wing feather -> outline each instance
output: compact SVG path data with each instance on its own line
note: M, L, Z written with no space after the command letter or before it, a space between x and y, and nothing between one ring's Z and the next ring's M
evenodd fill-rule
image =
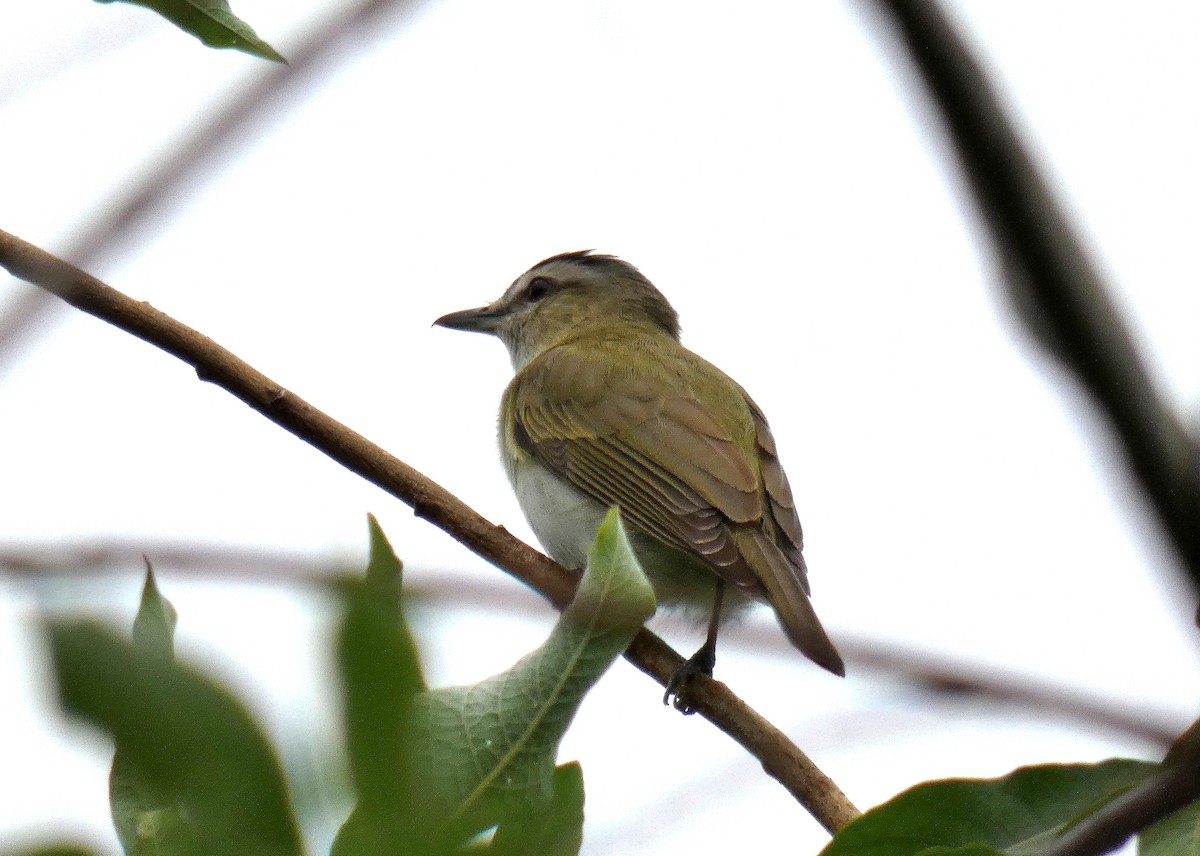
M771 511L771 517L784 537L777 540L780 547L791 562L798 568L800 580L806 594L811 594L804 561L802 557L803 543L802 528L795 507L789 482L778 460L775 442L764 415L759 407L747 396L754 421L759 452L760 468Z
M787 482L777 461L773 439L759 410L742 392L742 411L722 421L701 404L691 383L729 384L719 373L691 379L682 363L644 367L644 355L613 347L585 352L567 345L548 350L524 367L509 390L518 436L528 440L529 451L602 504L620 506L629 523L637 529L705 560L720 574L741 588L774 601L787 587L804 600L807 586L800 550L800 531ZM746 545L744 531L755 531L773 550Z

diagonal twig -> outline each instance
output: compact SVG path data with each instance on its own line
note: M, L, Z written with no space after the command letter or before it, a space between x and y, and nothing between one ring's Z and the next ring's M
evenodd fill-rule
M1111 424L1129 466L1194 587L1200 591L1200 443L1190 435L1146 367L1102 280L979 66L934 0L875 0L891 20L942 117L969 188L980 209L1005 270L1007 290L1029 332L1076 377ZM1147 782L1099 810L1064 835L1050 851L1058 856L1089 856L1107 852L1138 831L1200 796L1200 752L1194 747Z
M1104 283L980 67L934 0L875 0L889 16L942 117L967 182L1005 267L1005 284L1022 320L1034 337L1074 375L1108 419L1121 444L1126 459L1195 588L1200 592L1200 443L1188 433L1174 409L1158 389Z
M0 264L16 276L54 293L70 304L152 344L193 366L201 379L216 384L291 433L412 507L416 515L438 526L478 554L502 568L562 609L574 595L576 576L487 520L433 481L268 378L207 337L145 303L135 301L79 269L6 232L0 230ZM698 711L743 746L831 833L859 814L839 788L785 735L716 680L699 679L688 699ZM626 659L664 686L683 659L654 634L642 629L626 653Z

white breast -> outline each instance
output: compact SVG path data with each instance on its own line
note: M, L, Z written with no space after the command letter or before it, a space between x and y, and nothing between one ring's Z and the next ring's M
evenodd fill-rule
M528 522L542 545L551 557L568 568L581 569L585 566L589 547L606 513L606 508L534 459L527 459L510 467L509 474L515 494Z
M506 470L521 507L544 550L559 563L572 570L585 568L589 548L607 511L605 507L533 458L526 457L521 460L506 459ZM660 605L679 607L700 625L706 622L711 612L716 581L716 573L701 560L627 527L634 553L654 586ZM750 597L731 585L726 590L723 614L726 618L737 616L753 603Z

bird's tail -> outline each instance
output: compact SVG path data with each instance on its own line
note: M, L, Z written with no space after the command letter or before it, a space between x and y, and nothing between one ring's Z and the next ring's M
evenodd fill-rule
M795 567L778 547L763 532L744 529L735 535L741 553L756 573L766 590L768 599L775 611L781 625L792 644L817 664L839 676L844 676L845 670L842 659L824 630L804 590L804 569Z

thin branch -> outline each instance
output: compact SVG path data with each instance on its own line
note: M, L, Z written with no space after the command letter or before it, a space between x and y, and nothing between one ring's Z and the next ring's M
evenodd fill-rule
M151 557L157 572L188 571L212 578L229 578L239 581L285 582L313 587L328 586L338 570L357 566L361 571L361 560L355 558L321 557L223 544L144 540L102 539L76 543L30 544L0 543L0 573L19 579L51 578L81 575L126 575L144 554Z
M193 366L201 379L215 383L296 436L412 507L415 514L439 527L477 553L535 589L560 609L572 599L577 577L478 514L440 486L265 376L208 338L143 302L134 301L88 274L11 235L0 230L0 264L16 276L56 294L70 304L152 344ZM698 711L742 745L832 834L859 813L838 787L785 735L742 702L720 682L698 679L689 697ZM626 653L627 660L664 685L683 659L651 632L642 629Z
M212 164L214 158L229 142L268 117L276 121L283 114L270 108L308 79L321 63L335 57L348 62L355 54L336 50L346 39L392 8L418 5L416 0L360 0L345 8L338 8L310 31L299 44L286 48L289 64L263 63L263 70L251 82L230 95L224 104L199 122L184 139L152 165L139 173L139 178L114 198L103 201L93 216L85 219L89 226L61 254L81 267L93 267L103 254L131 234L144 234L148 222L165 220L160 213L165 203L181 204L181 191L195 186L194 177ZM17 346L30 334L56 305L46 291L28 290L18 295L0 315L0 368L15 357Z
M944 694L960 694L987 698L1033 711L1041 718L1054 715L1085 725L1092 734L1098 728L1148 742L1165 750L1177 737L1177 725L1170 725L1168 716L1150 717L1144 708L1119 710L1118 702L1013 674L953 660L936 654L839 638L839 650L859 668L875 668Z
M1195 588L1200 591L1200 446L1156 386L1102 280L978 64L934 0L876 0L892 22L943 119L967 183L979 207L1005 269L1005 283L1019 315L1035 339L1072 372L1110 422L1127 461ZM1110 851L1141 829L1200 797L1200 753L1194 751L1071 829L1050 852L1056 856L1089 856Z
M918 649L899 648L893 643L842 637L838 641L839 650L856 671L873 670L935 696L984 697L1009 706L1075 722L1092 732L1101 729L1167 749L1179 731L1165 712L1155 715L1143 708L1121 710L1121 702L1040 682L1026 675L1004 672L995 667L956 660ZM78 573L127 573L145 554L151 556L159 573L185 570L242 581L284 582L313 587L328 586L338 571L357 564L340 557L321 558L221 545L113 540L88 542L72 545L0 544L0 573L22 580ZM543 606L524 591L500 586L447 569L411 568L406 573L405 591L408 602L441 604L460 609L486 603L509 615L535 615ZM751 650L763 655L794 656L794 650L773 627L753 624L730 627L721 638L725 649Z
M878 5L888 13L943 119L967 181L1006 268L1006 283L1018 312L1034 337L1072 372L1107 417L1121 443L1127 463L1148 498L1183 567L1200 591L1200 446L1158 390L1099 274L1039 171L981 69L934 0L877 0Z

